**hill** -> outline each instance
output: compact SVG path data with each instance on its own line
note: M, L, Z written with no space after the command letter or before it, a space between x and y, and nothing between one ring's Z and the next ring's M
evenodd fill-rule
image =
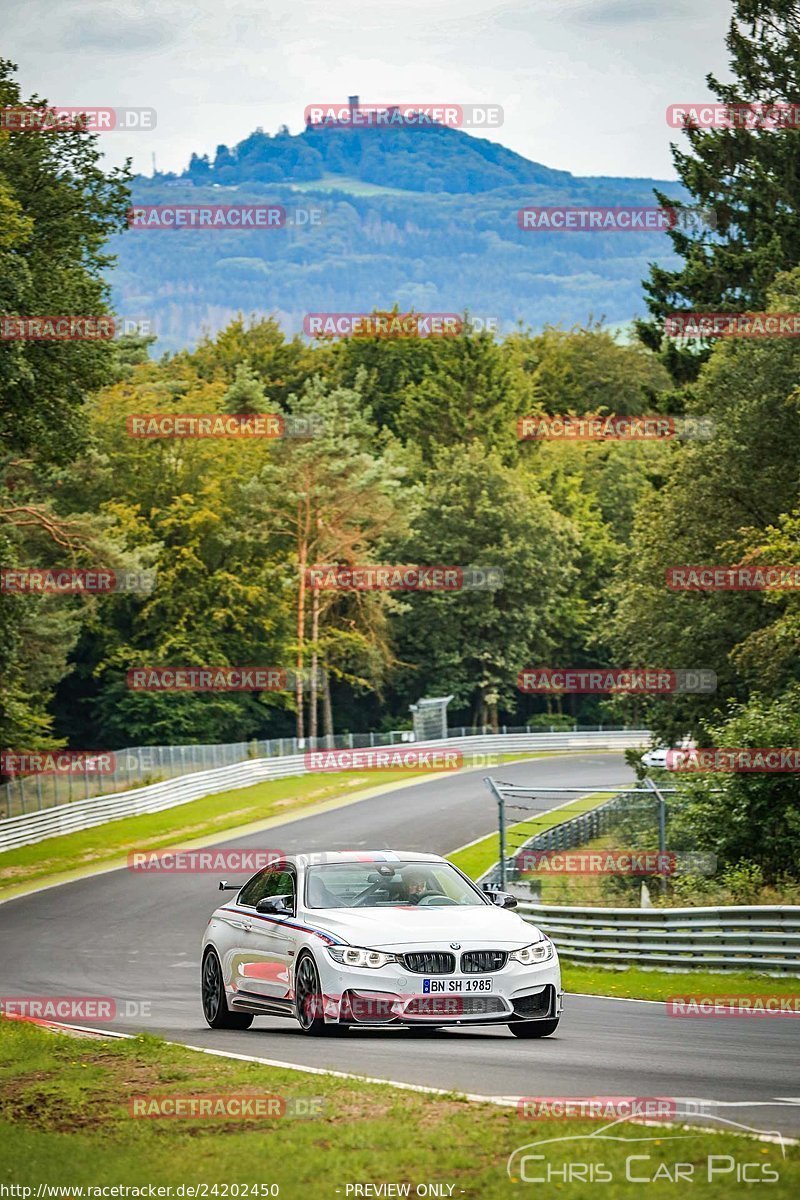
M280 203L297 220L278 230L132 230L114 241L119 264L112 278L114 303L121 318L149 320L163 350L195 344L204 330L219 330L238 312L276 315L288 332L300 331L306 311L362 311L398 305L428 311L465 311L496 321L501 332L523 325L572 324L603 316L610 324L626 323L643 311L640 282L653 260L672 266L673 256L665 233L533 232L519 229L516 212L523 205L652 206L655 185L677 199L684 194L677 184L649 179L602 177L582 178L529 160L497 143L442 126L413 129L361 129L309 126L302 134L256 132L234 147L219 146L213 159L194 155L184 174L136 178L133 201L138 205Z

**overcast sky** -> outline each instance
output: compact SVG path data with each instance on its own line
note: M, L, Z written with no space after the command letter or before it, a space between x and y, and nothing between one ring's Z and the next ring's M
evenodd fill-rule
M259 126L272 133L283 123L300 132L306 104L344 100L350 93L378 102L496 103L504 106L506 122L490 136L531 159L579 174L673 177L665 110L668 104L707 99L706 72L728 76L724 41L732 0L449 0L400 0L394 5L366 0L158 0L27 0L24 6L1 0L3 55L18 63L24 95L35 92L57 105L148 106L157 109L157 129L150 133L108 133L102 142L113 163L132 155L135 169L150 174L154 151L159 170L182 170L192 151L212 153L219 143L234 144Z

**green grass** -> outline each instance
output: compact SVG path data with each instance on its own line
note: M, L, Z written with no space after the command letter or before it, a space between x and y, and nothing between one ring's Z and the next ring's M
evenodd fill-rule
M412 781L430 773L392 770L378 771L363 770L295 776L208 796L161 812L116 820L90 829L52 838L0 854L0 895L14 888L69 870L98 867L118 859L134 849L152 849L182 845L192 840L208 838L239 826L295 813L311 806L339 799L348 794L404 780Z
M731 1193L731 1174L707 1183L707 1156L729 1154L737 1161L757 1162L780 1173L768 1194L782 1199L800 1191L800 1151L789 1145L784 1160L779 1147L726 1133L698 1131L673 1143L679 1127L624 1124L611 1131L619 1137L655 1139L632 1144L586 1139L605 1122L521 1118L515 1109L466 1101L456 1096L436 1096L207 1056L144 1035L131 1041L85 1040L47 1032L27 1022L0 1020L0 1182L37 1186L41 1183L74 1188L123 1184L169 1186L192 1184L220 1185L216 1195L225 1196L225 1185L278 1184L282 1200L346 1200L347 1184L387 1182L417 1184L452 1184L452 1197L493 1200L520 1194L505 1175L508 1155L533 1140L584 1136L543 1150L554 1167L577 1161L602 1162L615 1178L601 1190L609 1200L641 1196L641 1185L625 1182L625 1159L629 1154L650 1155L649 1163L637 1162L638 1173L654 1173L659 1164L692 1163L697 1171L692 1196L725 1200ZM312 1118L206 1119L133 1118L128 1103L134 1096L257 1093L316 1104L319 1115ZM675 1184L658 1182L646 1189L652 1200L675 1199ZM583 1198L591 1185L570 1185L545 1192ZM547 1045L516 1043L516 1051L535 1060ZM257 1037L242 1036L242 1052L257 1052Z
M711 996L762 995L800 995L800 978L769 975L763 973L742 971L728 971L713 972L702 970L668 972L634 967L619 969L571 963L561 960L563 988L570 992L662 1001L671 996L692 995Z
M509 826L506 841L507 847L520 844L522 840L529 838L569 819L598 806L610 797L610 793L597 793L578 799L555 810L538 814L522 822ZM493 834L483 839L449 854L447 858L473 879L477 879L499 860L498 834Z
M621 969L571 963L561 958L562 978L565 991L636 999L665 1000L670 996L686 994L719 995L754 994L800 994L800 979L754 972L719 972L697 971L669 972L632 967ZM530 837L602 803L609 795L598 793L575 801L556 810L543 813L509 828L511 844L518 844L522 837ZM472 878L478 878L498 860L498 836L494 834L473 844L455 851L446 857Z
M131 850L176 847L268 819L286 819L314 805L338 801L349 795L430 778L430 770L363 770L295 776L208 796L158 813L126 818L0 853L0 897L10 895L37 881L55 882L66 873L103 867L119 861ZM497 763L545 756L541 754L524 753L491 757ZM471 757L466 758L465 767L473 766ZM274 839L280 849L280 837L276 834Z

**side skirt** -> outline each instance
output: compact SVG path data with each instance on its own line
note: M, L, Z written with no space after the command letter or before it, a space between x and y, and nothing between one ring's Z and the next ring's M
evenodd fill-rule
M297 1015L294 1001L265 997L260 995L244 992L237 992L233 998L229 999L229 1006L232 1010L249 1012L258 1015L269 1015L293 1018Z

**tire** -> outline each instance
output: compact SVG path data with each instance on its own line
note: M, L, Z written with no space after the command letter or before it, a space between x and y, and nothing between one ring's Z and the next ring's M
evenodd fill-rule
M295 988L296 1016L302 1032L308 1036L329 1036L338 1032L340 1027L334 1023L326 1024L323 1013L321 986L319 975L314 958L307 952L303 952L297 963L295 973Z
M228 1007L219 959L214 949L209 949L204 956L201 977L201 993L204 1016L207 1023L212 1029L248 1029L253 1021L253 1014L236 1012L232 1012Z
M549 1020L523 1021L509 1024L508 1027L515 1036L522 1038L542 1038L551 1035L556 1032L559 1024L559 1018Z

